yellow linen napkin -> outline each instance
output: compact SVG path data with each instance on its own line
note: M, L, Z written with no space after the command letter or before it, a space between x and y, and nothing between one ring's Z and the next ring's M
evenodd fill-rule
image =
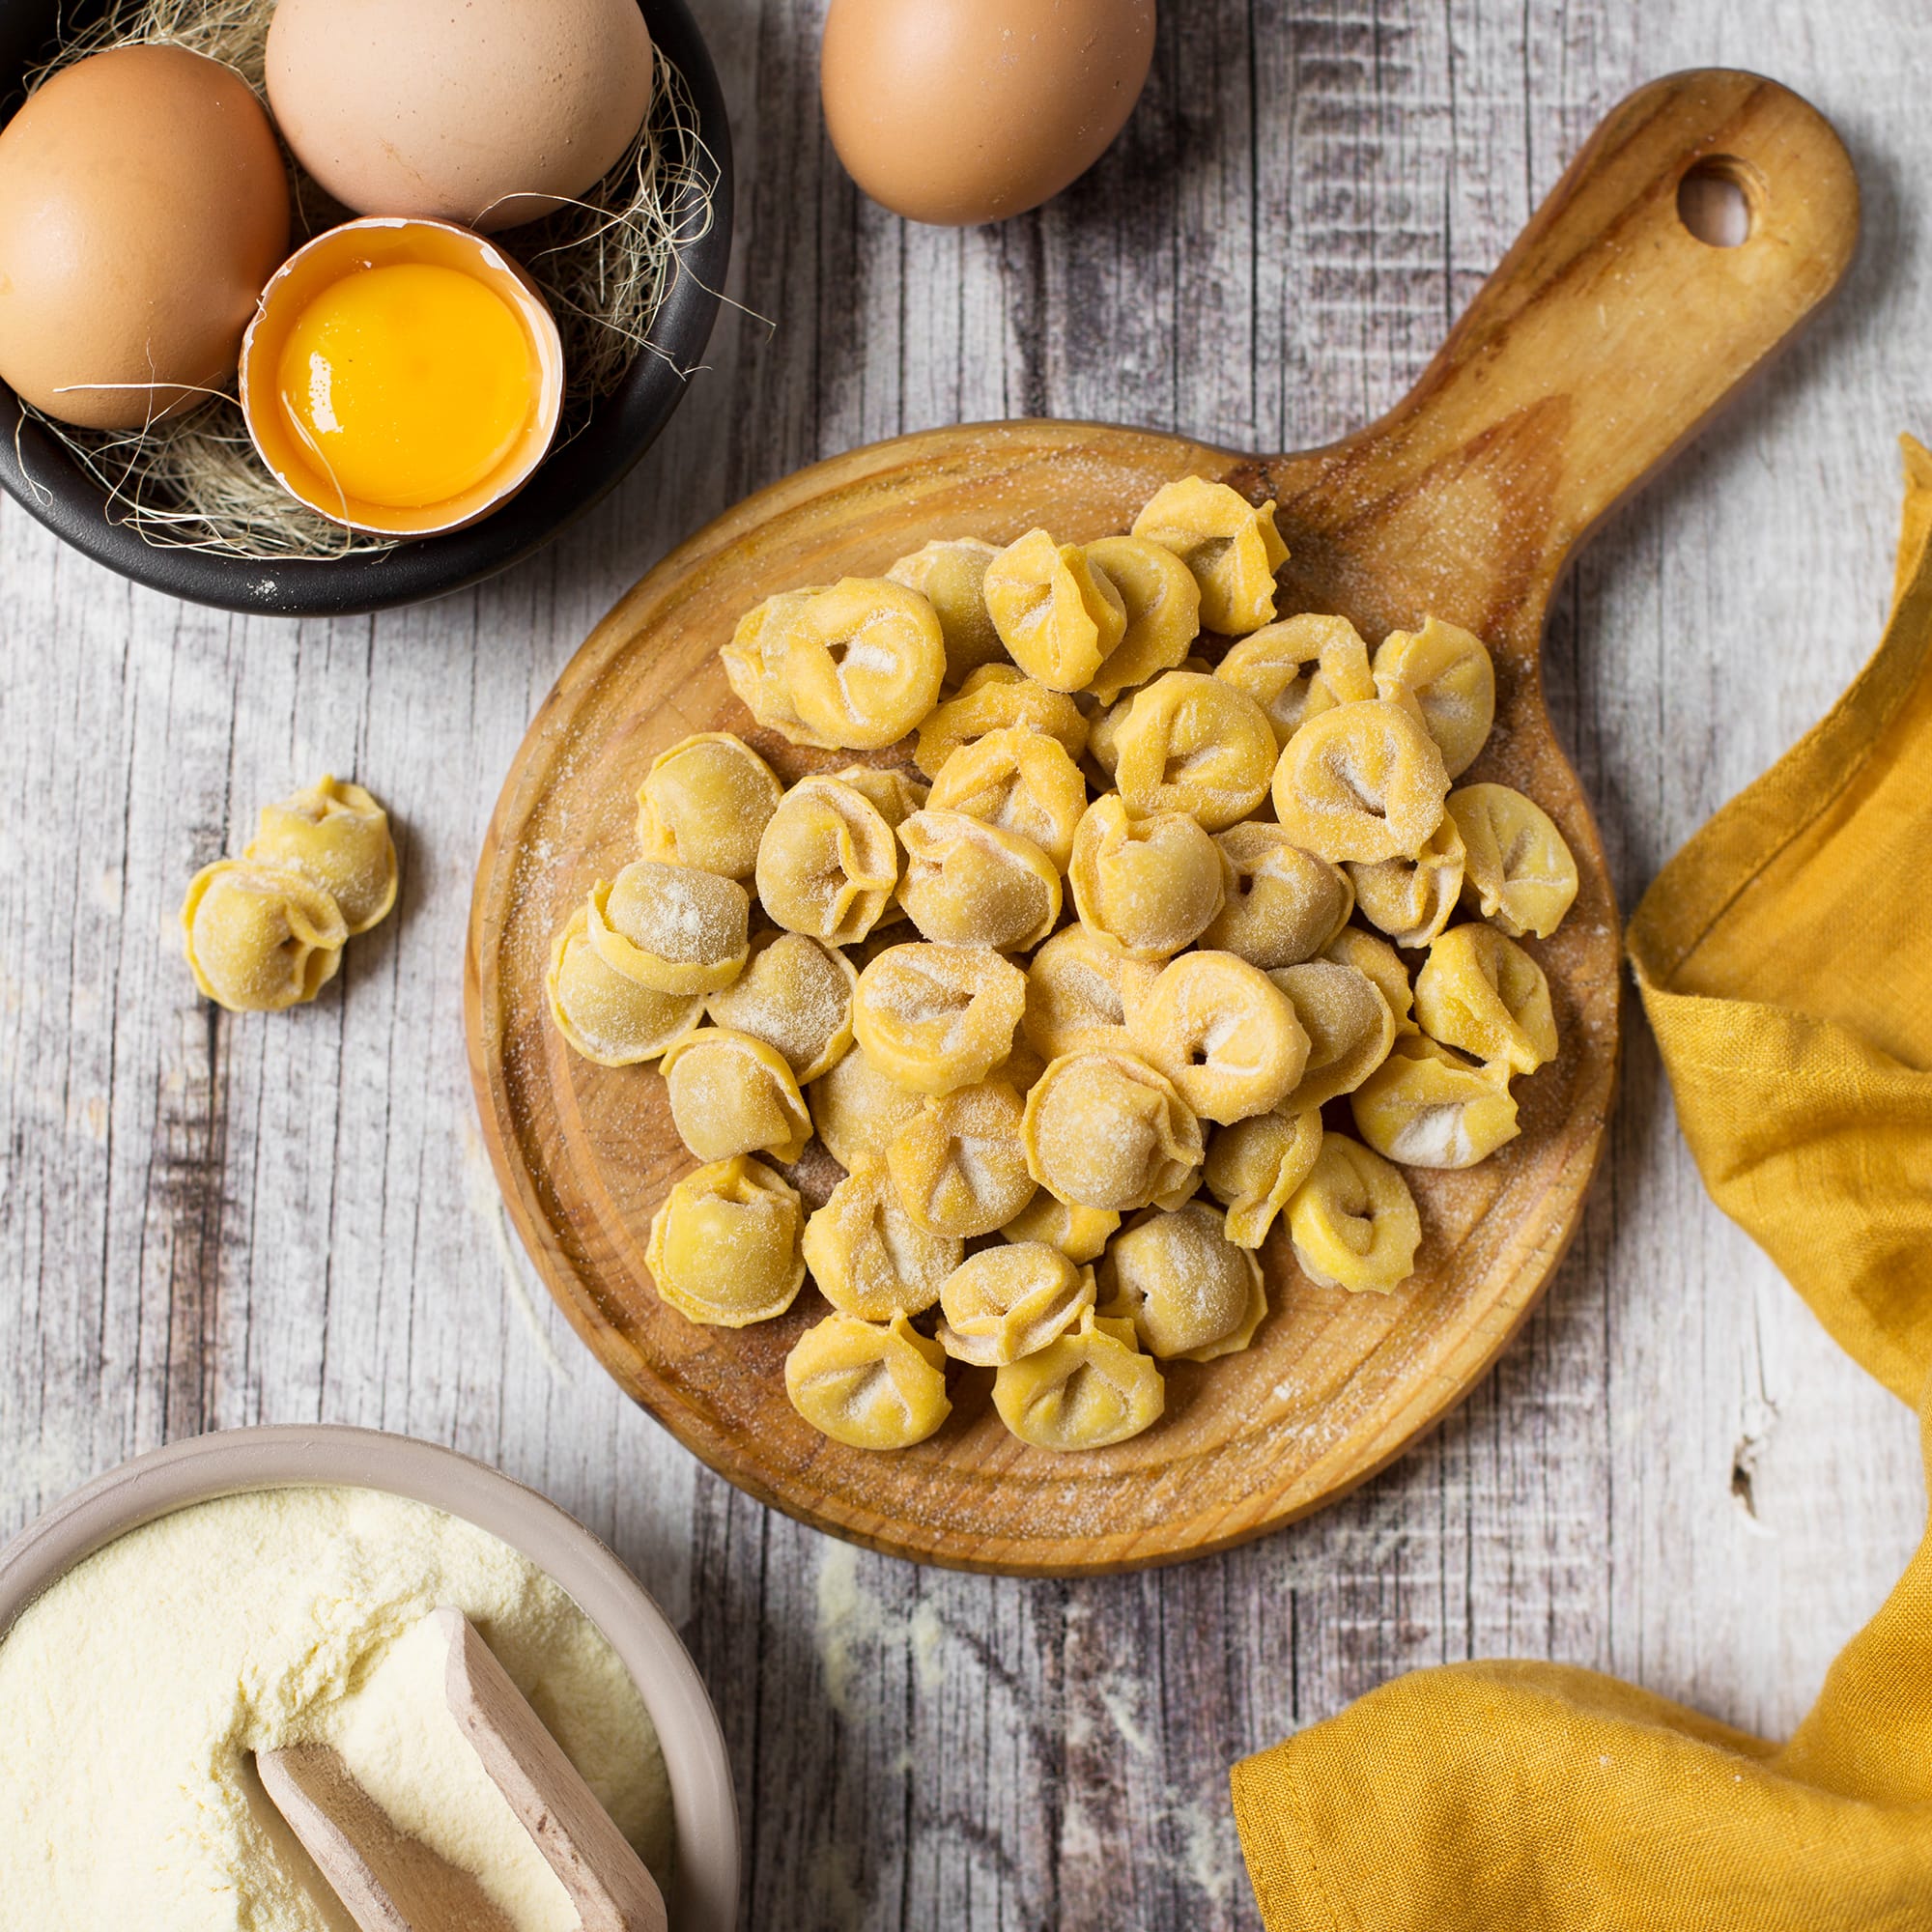
M1268 1932L1920 1932L1932 1927L1932 1526L1885 1606L1834 1662L1811 1714L1781 1748L1621 1682L1561 1664L1483 1662L1410 1673L1232 1773L1236 1823ZM1689 1142L1714 1198L1766 1248L1847 1351L1922 1412L1932 1478L1932 454L1906 439L1907 502L1891 614L1880 649L1833 711L1772 771L1719 812L1660 874L1630 925L1629 949Z

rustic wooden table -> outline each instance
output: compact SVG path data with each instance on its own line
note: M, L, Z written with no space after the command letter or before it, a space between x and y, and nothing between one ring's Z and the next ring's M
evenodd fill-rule
M1555 714L1599 810L1626 912L1664 856L1826 709L1878 637L1897 505L1895 432L1932 433L1924 373L1932 358L1932 129L1918 96L1932 39L1920 0L1191 0L1165 8L1154 78L1123 142L1044 214L965 234L909 229L862 201L828 155L816 114L814 0L700 0L737 128L739 298L673 427L618 497L542 557L479 591L394 617L308 625L223 616L128 588L0 506L0 1535L86 1477L164 1439L252 1422L350 1421L444 1440L539 1486L617 1545L680 1623L724 1714L745 1818L747 1926L762 1932L1253 1927L1224 1789L1226 1765L1410 1666L1490 1654L1556 1658L1613 1670L1754 1729L1792 1724L1835 1649L1897 1577L1924 1517L1912 1418L1836 1350L1771 1266L1702 1195L1634 1005L1612 1145L1577 1245L1544 1305L1465 1406L1364 1492L1241 1552L1143 1577L1057 1585L928 1573L820 1538L737 1495L617 1396L550 1305L506 1232L476 1127L460 1030L462 940L473 858L502 773L542 694L592 622L672 541L792 466L906 428L1030 412L1144 422L1243 447L1312 445L1363 420L1402 392L1602 111L1638 80L1686 65L1747 64L1796 85L1837 121L1865 184L1865 245L1841 301L1800 349L1596 542L1562 600L1546 657ZM179 955L175 911L190 871L243 837L255 806L327 768L370 782L401 821L404 897L315 1009L264 1022L199 1004Z

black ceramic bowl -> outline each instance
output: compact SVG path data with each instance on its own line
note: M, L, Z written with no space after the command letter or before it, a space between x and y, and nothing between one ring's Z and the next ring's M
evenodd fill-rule
M682 268L649 332L656 353L640 350L620 387L597 405L585 428L553 453L516 498L473 526L370 555L266 564L152 546L111 514L102 489L36 420L25 419L12 390L0 383L0 484L42 523L94 559L145 585L213 607L294 616L354 613L415 603L479 582L534 553L615 487L654 440L682 398L686 382L675 371L697 365L713 327L731 244L731 172L729 135L724 101L705 47L683 0L639 0L654 38L689 83L704 142L717 166L711 227L684 255ZM85 19L87 11L57 0L0 0L0 120L18 106L24 71L50 50L60 20Z

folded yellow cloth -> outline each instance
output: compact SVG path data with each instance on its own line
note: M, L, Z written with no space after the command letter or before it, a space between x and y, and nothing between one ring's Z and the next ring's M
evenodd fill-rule
M1558 1664L1484 1662L1412 1673L1233 1772L1234 1803L1248 1864L1268 1932L1920 1932L1932 1927L1932 1527L1888 1604L1835 1661L1811 1714L1781 1748L1613 1679ZM1766 1248L1847 1351L1922 1412L1932 1474L1932 455L1906 440L1907 508L1891 612L1880 649L1834 710L1769 774L1720 811L1661 873L1631 923L1630 952L1691 1149L1715 1199Z

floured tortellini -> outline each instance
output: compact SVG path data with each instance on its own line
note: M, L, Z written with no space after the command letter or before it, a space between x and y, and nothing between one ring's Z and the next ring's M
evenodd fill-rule
M1275 572L1290 554L1276 526L1273 501L1256 507L1228 485L1192 477L1164 486L1149 502L1132 525L1132 535L1159 544L1179 555L1196 579L1201 593L1200 623L1209 631L1238 638L1270 623L1275 614Z
M841 952L807 935L780 929L762 932L753 939L746 965L734 982L707 997L706 1009L714 1024L760 1039L780 1052L801 1087L818 1078L845 1055L852 1043L851 998L858 972Z
M978 1082L1008 1059L1024 1004L1026 980L1022 971L989 949L910 941L885 950L862 970L854 998L854 1031L873 1065L903 1087L921 1094L942 1094Z
M1366 701L1377 696L1366 643L1346 617L1304 613L1267 626L1235 643L1214 672L1256 702L1268 720L1278 748L1282 748L1306 720L1340 704Z
M766 599L739 618L731 639L720 647L719 656L731 689L759 725L800 745L818 743L795 709L784 675L784 659L795 619L820 587L782 592Z
M1407 968L1389 942L1372 933L1346 925L1322 951L1322 957L1355 969L1371 980L1387 1005L1399 1035L1418 1032L1412 1016L1413 995Z
M1193 1191L1204 1149L1199 1122L1165 1076L1128 1053L1077 1052L1052 1062L1027 1096L1023 1126L1029 1171L1055 1197L1071 1205L1126 1213L1150 1204L1176 1205Z
M933 1232L964 1238L990 1234L1002 1229L1032 1201L1037 1188L1028 1169L1022 1133L1023 1106L1018 1092L1000 1078L925 1098L920 1112L898 1129L887 1148L887 1166L900 1200L913 1219Z
M687 1148L700 1161L717 1162L741 1153L767 1152L783 1165L797 1161L812 1132L811 1119L788 1064L772 1046L747 1034L712 1026L696 1030L666 1049L661 1063L668 1081L672 1120Z
M1078 827L1068 877L1081 922L1141 959L1159 959L1180 951L1198 937L1222 908L1227 891L1227 863L1209 836L1190 814L1169 811L1136 819L1121 797L1108 794L1090 805Z
M1004 1238L1015 1242L1042 1241L1060 1250L1076 1264L1096 1261L1122 1221L1120 1213L1063 1202L1041 1188L1027 1206L1001 1230Z
M738 976L748 955L749 898L736 881L686 866L640 859L621 868L614 881L595 885L586 904L589 942L608 965L654 990L679 995L705 994L725 986Z
M1395 1017L1378 986L1356 967L1324 958L1272 971L1267 977L1292 1005L1310 1046L1299 1082L1281 1104L1288 1112L1316 1108L1353 1090L1388 1056L1397 1034Z
M1174 959L1142 989L1133 976L1122 981L1127 1031L1138 1056L1164 1075L1198 1119L1226 1123L1269 1111L1296 1087L1309 1052L1309 1041L1288 999L1259 969L1228 952L1193 952Z
M897 834L907 856L898 899L924 938L951 946L988 947L1003 952L1030 949L1047 937L1058 921L1062 903L1061 874L1050 857L1034 841L964 812L928 808L908 817Z
M1518 1135L1518 1107L1508 1086L1508 1069L1500 1064L1489 1068L1466 1060L1424 1037L1406 1037L1376 1071L1350 1095L1357 1131L1373 1150L1404 1165L1435 1169L1461 1169L1475 1165Z
M850 1447L873 1450L904 1449L927 1438L941 1426L951 1409L944 1374L944 1352L937 1343L916 1332L903 1315L879 1324L837 1312L808 1329L785 1357L786 1394L799 1414L820 1433Z
M1118 734L1131 711L1136 692L1129 690L1122 695L1112 705L1094 715L1090 724L1087 743L1090 761L1097 777L1098 788L1104 790L1112 784L1118 762Z
M1360 914L1402 947L1421 951L1442 932L1456 909L1463 885L1464 850L1461 832L1446 810L1442 821L1414 858L1396 858L1372 864L1352 863L1349 867Z
M1131 1320L1143 1348L1155 1357L1205 1362L1246 1349L1267 1309L1262 1270L1252 1251L1230 1240L1221 1210L1196 1200L1171 1211L1156 1210L1141 1217L1115 1238L1097 1271L1102 1314Z
M1026 1037L1046 1062L1080 1050L1126 1048L1122 974L1127 958L1117 944L1076 922L1057 933L1036 952L1029 966L1022 1027Z
M1279 1108L1218 1129L1209 1143L1204 1167L1205 1186L1227 1209L1225 1229L1228 1239L1244 1249L1260 1249L1274 1222L1312 1169L1322 1143L1323 1131L1319 1108L1293 1113Z
M651 1222L645 1260L663 1300L692 1321L735 1328L776 1318L787 1311L805 1278L805 1262L800 1249L802 1204L798 1193L762 1162L744 1154L700 1167L676 1183Z
M1278 752L1267 720L1252 699L1216 676L1177 670L1162 675L1136 693L1126 717L1113 736L1114 781L1121 796L1137 815L1185 810L1209 832L1221 830L1253 812L1268 795Z
M1290 1233L1301 1270L1319 1286L1356 1292L1389 1293L1413 1272L1415 1255L1421 1240L1420 1219L1411 1193L1398 1169L1367 1148L1339 1134L1327 1133L1310 1172L1288 1205Z
M325 775L315 785L262 809L257 836L244 850L244 859L264 865L292 865L309 875L335 900L350 937L369 931L386 916L396 901L399 879L397 858L386 812L367 789Z
M804 1224L803 1256L823 1296L840 1312L869 1321L890 1321L895 1315L916 1316L936 1305L944 1282L963 1259L963 1241L923 1229L905 1211L883 1159L861 1159Z
M1109 578L1093 570L1079 545L1058 545L1044 529L1035 528L989 560L982 584L987 608L1007 652L1026 673L1048 688L1065 693L1084 690L1123 638L1127 618L1122 594Z
M588 940L586 908L580 906L554 938L546 978L546 994L554 1021L571 1049L601 1065L614 1067L652 1062L696 1027L705 1008L702 996L664 994L642 985L605 963Z
M874 1066L861 1048L855 1046L811 1084L807 1099L817 1133L834 1159L850 1171L867 1159L883 1160L895 1135L920 1113L925 1096L906 1089Z
M1417 854L1441 821L1449 781L1440 753L1416 714L1394 704L1378 700L1336 706L1303 723L1282 753L1271 788L1278 821L1299 845L1336 863L1379 861Z
M1172 551L1140 537L1112 537L1086 545L1088 564L1113 583L1122 598L1126 615L1124 636L1087 687L1100 703L1110 706L1121 694L1180 665L1200 629L1200 589L1187 566Z
M1137 1349L1132 1321L1099 1318L1090 1309L1082 1317L1080 1326L1037 1352L1000 1368L994 1377L994 1406L1010 1433L1031 1446L1064 1452L1103 1448L1137 1435L1159 1418L1164 1406L1164 1384L1156 1363Z
M837 781L855 789L870 803L894 831L927 803L930 788L901 768L851 764L833 775Z
M1033 680L1014 666L995 663L971 673L956 696L939 706L920 726L915 743L915 762L928 779L936 779L950 757L959 749L998 729L1015 728L1034 730L1055 738L1076 761L1087 748L1089 724L1071 696Z
M936 540L895 562L886 576L928 600L939 621L944 641L947 686L956 688L984 664L1006 662L1006 652L985 604L983 585L987 565L997 553L997 546L971 537Z
M1392 632L1376 652L1373 668L1377 690L1385 700L1414 706L1439 749L1450 778L1458 777L1473 762L1490 736L1495 714L1495 682L1493 665L1486 645L1471 633L1430 616L1419 633Z
M972 1365L998 1368L1039 1351L1076 1325L1095 1301L1094 1269L1075 1264L1058 1249L1037 1241L991 1246L966 1259L947 1280L940 1296L944 1319L937 1337L948 1355Z
M1300 848L1280 825L1252 820L1216 833L1214 840L1228 863L1229 880L1224 907L1200 936L1201 946L1236 954L1264 970L1301 962L1320 952L1346 926L1355 899L1349 874L1327 861Z
M1497 783L1477 783L1450 792L1446 811L1458 828L1465 848L1463 895L1503 933L1516 940L1531 934L1546 939L1556 931L1576 899L1579 883L1576 861L1560 832L1546 812L1522 793Z
M190 883L182 913L186 956L201 994L231 1011L278 1011L312 999L337 971L350 930L335 899L320 883L296 867L222 859L202 869Z
M877 808L854 786L835 778L808 777L785 792L760 838L754 881L761 907L778 924L834 946L853 945L881 920L898 882L898 848L894 831Z
M1072 757L1056 738L1025 727L1009 727L988 733L952 753L935 780L927 802L932 809L961 811L1037 844L1063 874L1069 864L1076 828L1088 803L1086 783Z
M1421 1029L1433 1038L1487 1063L1503 1062L1516 1072L1528 1074L1556 1056L1559 1043L1548 983L1541 968L1519 944L1484 924L1469 923L1452 928L1434 943L1416 980L1415 1010Z
M782 788L771 766L738 737L725 731L690 735L656 756L639 792L638 837L643 857L691 866L741 881L753 874L761 833L780 804Z

